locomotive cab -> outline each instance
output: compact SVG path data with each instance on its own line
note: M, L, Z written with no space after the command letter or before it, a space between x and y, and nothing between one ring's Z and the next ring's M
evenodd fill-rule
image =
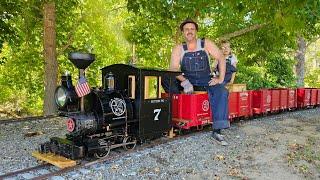
M137 136L141 139L149 139L156 138L161 136L171 128L171 102L170 98L166 96L162 96L163 90L161 86L162 82L164 78L170 79L170 82L173 82L178 73L176 72L167 71L155 69L141 68L128 65L120 64L115 64L106 67L102 69L102 78L106 77L110 74L113 74L114 78L114 85L115 89L119 89L124 90L124 94L129 98L132 104L133 108L133 119L137 119L138 123L135 128L136 128ZM107 84L103 84L103 87L107 87ZM109 82L105 80L103 83Z

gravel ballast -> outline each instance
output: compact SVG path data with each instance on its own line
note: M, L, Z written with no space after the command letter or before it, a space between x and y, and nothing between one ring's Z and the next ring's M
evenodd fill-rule
M284 113L250 120L246 120L235 123L229 129L222 132L230 145L222 146L211 138L211 132L196 133L190 136L174 140L154 147L131 153L119 159L106 163L101 163L67 173L60 176L53 177L52 179L300 179L304 178L311 179L320 179L320 160L309 162L300 157L295 159L298 151L295 147L310 147L306 145L311 138L315 149L319 149L320 129L320 108ZM1 124L0 143L1 148L0 155L0 175L13 171L37 165L37 161L30 154L39 146L37 145L46 141L53 136L62 136L66 133L64 118L55 118L46 120L8 124ZM25 135L31 132L38 132L38 134L29 137ZM30 179L33 174L28 174L20 179ZM314 151L316 156L320 151ZM38 172L39 175L46 172Z

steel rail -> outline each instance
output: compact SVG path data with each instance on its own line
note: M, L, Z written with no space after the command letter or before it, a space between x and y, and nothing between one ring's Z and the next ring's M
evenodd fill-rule
M28 172L34 171L48 166L52 166L49 164L42 164L32 167L27 168L15 171L7 173L7 174L0 175L0 180L4 179L9 177L16 176L23 173Z
M40 120L44 120L52 118L59 117L59 115L50 115L46 116L36 116L28 117L16 118L6 119L0 120L0 125L3 124L19 123L24 122L28 122Z

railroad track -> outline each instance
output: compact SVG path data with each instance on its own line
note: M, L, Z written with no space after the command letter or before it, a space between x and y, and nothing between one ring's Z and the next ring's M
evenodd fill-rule
M209 128L204 128L204 130L186 134L181 136L177 136L171 139L166 138L162 138L154 140L136 147L134 150L125 151L123 150L114 152L113 154L104 158L99 159L91 161L85 160L81 161L78 165L71 167L62 169L54 170L48 170L52 165L48 164L44 164L12 172L2 175L0 175L0 180L7 178L19 178L22 174L26 173L30 173L33 177L32 179L38 180L43 179L47 179L54 176L58 176L66 173L72 171L77 171L77 169L84 168L99 163L111 162L119 159L131 153L141 151L145 149L154 147L163 144L183 138L187 138L187 137L195 135L199 133L203 133L211 130L210 126ZM272 116L264 117L258 117L252 118L256 120L258 119L262 120L265 118L272 118L276 119L281 118L288 115L288 114L292 115L296 115L304 111L308 112L317 111L320 109L318 108L314 109L306 109L292 112L288 112L277 114L273 114ZM42 169L46 169L49 173L38 175L40 174L36 172ZM247 121L242 121L245 122Z
M20 179L23 174L27 173L31 174L32 177L28 179L38 180L47 179L54 176L58 176L66 173L72 171L77 171L77 169L88 167L99 163L111 162L119 159L127 155L132 153L137 152L163 144L168 143L172 141L178 140L182 138L186 138L190 136L195 135L199 133L203 133L209 130L210 130L210 128L199 131L198 131L194 133L189 133L181 136L177 136L174 138L168 139L170 138L160 138L141 145L136 147L135 149L126 151L124 150L116 151L111 155L104 158L99 159L91 161L86 160L82 160L80 163L75 166L62 169L54 170L49 170L50 167L54 167L53 165L49 164L43 164L36 166L27 168L1 175L0 176L0 180L7 179L5 178L16 179L14 178ZM38 175L40 170L44 170L43 169L49 172L45 174Z
M8 124L13 123L28 122L40 120L43 120L52 118L59 117L58 115L50 115L48 116L34 116L30 117L16 118L6 119L0 120L0 124Z

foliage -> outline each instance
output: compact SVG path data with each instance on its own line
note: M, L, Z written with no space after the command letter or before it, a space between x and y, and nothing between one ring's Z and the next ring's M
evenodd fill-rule
M241 83L245 82L247 85L247 89L251 89L268 88L274 87L275 85L271 80L270 82L270 78L266 78L266 71L264 68L255 66L244 66L240 64L238 66L238 71L236 75L235 82L236 83Z
M293 74L293 70L292 68L294 64L294 60L293 59L285 58L285 56L278 55L274 55L273 57L268 56L271 58L266 62L266 66L267 72L266 71L267 78L272 79L275 84L280 87L290 87L294 86L295 78L294 80Z
M71 71L73 75L76 75L78 71L67 58L67 52L77 51L94 53L96 57L95 62L87 69L86 74L91 86L97 86L101 85L100 79L101 75L100 69L107 65L118 63L125 63L128 61L130 52L129 45L121 31L123 27L124 19L128 15L124 5L124 1L86 0L81 6L79 10L79 17L77 21L72 24L74 31L71 38L74 39L71 44L59 57L60 74L62 74L66 71ZM65 36L62 40L67 41L70 40ZM78 77L74 76L74 81L76 81ZM70 19L71 22L75 20ZM63 33L69 32L67 31Z
M305 81L306 86L311 87L320 87L320 53L319 48L320 44L320 40L318 40L310 44L306 53L306 67L305 74L306 72Z
M238 82L248 83L245 80L253 79L252 75L258 73L263 69L266 77L263 81L253 80L249 82L258 84L250 84L249 87L256 88L264 86L278 87L279 86L294 86L293 61L292 53L296 48L296 37L301 35L310 40L317 35L319 31L320 3L311 0L297 1L291 1L287 0L279 1L251 1L247 0L225 1L186 1L178 0L174 1L156 0L150 3L146 0L130 0L128 3L128 9L134 13L134 17L130 17L128 25L126 26L128 39L136 44L140 63L146 66L150 65L163 67L167 67L169 63L171 49L174 44L182 41L178 27L179 23L188 16L198 21L200 28L199 36L215 39L226 34L234 32L258 24L264 25L262 28L231 39L234 51L237 55L242 65L253 69L248 71L247 68L240 69Z
M320 88L320 80L319 82L320 76L320 69L319 68L312 71L308 74L307 75L305 78L305 82L308 87L313 87Z
M238 35L230 39L233 49L239 60L238 71L236 82L241 83L247 83L249 90L264 87L271 87L294 86L293 63L293 53L296 49L296 36L302 36L310 42L319 35L320 2L311 0L293 1L288 0L274 1L261 1L239 0L214 1L200 0L196 1L174 0L119 0L32 0L28 1L20 0L8 0L0 2L0 87L3 91L0 95L0 106L9 101L21 112L39 114L43 101L44 88L43 31L43 4L49 2L55 2L56 8L56 27L57 57L60 75L69 70L73 75L74 84L77 79L77 70L67 58L68 53L72 51L90 52L96 54L96 61L85 71L91 86L100 86L101 73L99 69L109 64L130 62L132 45L135 45L139 65L156 68L168 68L171 54L171 50L174 45L183 41L178 25L185 17L190 17L198 21L200 27L199 36L212 39L218 42L218 38L230 33L249 28L254 25L261 25L261 28ZM319 86L318 70L309 70L306 76L306 83L310 86Z
M4 107L7 102L11 102L17 105L11 107L19 107L16 111L35 114L40 114L43 105L44 83L43 37L43 16L42 12L43 4L48 1L22 1L13 1L1 2L1 11L0 22L6 22L5 26L0 23L1 30L5 30L10 35L0 37L2 47L0 53L0 88L5 92L0 94L0 106ZM66 1L60 0L55 0L56 10L56 29L59 70L60 74L64 73L66 70L70 71L75 75L77 74L77 70L67 58L68 52L74 51L89 52L96 53L96 60L87 71L87 75L90 83L93 87L99 85L100 73L99 69L106 65L115 63L126 62L128 58L129 51L128 44L121 32L124 20L122 19L127 16L124 1L107 1L101 0L97 1L89 0L85 1L73 0ZM10 10L10 18L7 18L3 15L6 10ZM78 78L74 75L74 82ZM20 7L23 3L23 9Z

